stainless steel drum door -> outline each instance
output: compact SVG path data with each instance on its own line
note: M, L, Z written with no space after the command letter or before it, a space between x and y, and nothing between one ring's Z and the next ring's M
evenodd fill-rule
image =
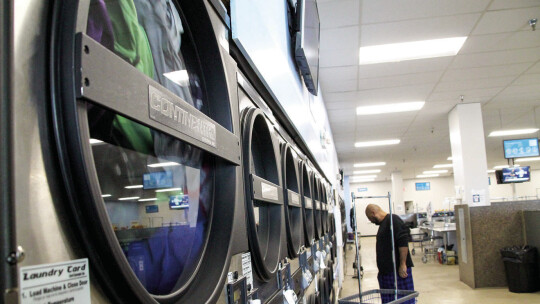
M304 236L305 246L310 247L315 237L314 226L314 212L310 179L310 173L306 164L302 161L300 161L299 166L301 174L301 191L302 206L304 227Z
M283 212L283 195L279 173L279 157L275 135L272 132L262 111L256 108L248 107L242 111L242 145L245 187L246 212L247 216L249 247L252 254L256 272L260 280L266 282L273 278L281 258L281 244Z
M321 213L321 209L320 184L319 179L314 171L313 172L311 178L312 191L313 195L313 199L314 225L315 239L318 241L323 234L322 231L322 224L321 220L322 218Z
M296 258L300 252L303 244L303 230L302 207L299 191L299 170L297 165L298 161L296 155L289 144L283 144L281 149L282 163L283 196L284 200L284 211L286 227L288 254L290 258Z
M201 1L143 0L55 1L51 51L51 69L54 125L62 172L71 205L73 220L80 234L84 249L94 267L97 279L114 301L119 303L182 302L189 303L215 301L221 292L225 280L234 214L240 149L238 136L232 133L232 111L225 73L220 52L205 3Z

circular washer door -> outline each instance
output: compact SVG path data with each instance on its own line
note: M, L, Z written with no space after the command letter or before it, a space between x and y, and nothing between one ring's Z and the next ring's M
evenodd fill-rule
M188 303L216 301L223 287L228 267L228 255L234 221L235 197L240 153L238 137L232 133L232 111L220 51L206 6L203 2L162 0L93 0L89 1L55 1L51 51L51 74L54 124L61 169L71 207L74 225L96 276L114 302L123 303L183 302Z
M326 235L328 232L328 202L327 197L326 186L324 182L320 180L319 179L319 184L321 203L321 227L322 235Z
M281 254L281 238L283 194L279 175L277 141L262 111L255 108L248 108L242 112L242 145L245 185L245 194L249 245L256 272L261 280L267 281L272 278L278 267Z
M310 180L310 174L307 168L308 168L304 161L300 161L299 165L301 173L301 191L302 206L304 229L304 244L306 247L310 247L315 237L314 226L314 215L311 185Z
M313 205L314 215L314 224L315 240L319 240L322 235L322 224L321 207L320 188L320 184L319 179L314 171L311 176L311 181L313 197L314 207Z
M283 144L281 149L282 171L283 189L284 207L285 223L287 239L288 254L290 258L296 258L300 252L302 247L304 238L303 231L302 206L299 191L300 193L299 180L299 170L297 165L298 161L296 155L289 144Z

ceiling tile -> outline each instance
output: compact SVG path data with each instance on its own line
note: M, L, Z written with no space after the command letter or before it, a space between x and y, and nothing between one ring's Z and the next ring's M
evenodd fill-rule
M491 1L487 0L479 0L475 1L465 0L441 1L421 0L397 1L393 0L364 0L362 8L362 24L386 22L423 18L429 18L443 16L448 16L483 11Z
M452 69L477 67L498 65L529 62L534 62L540 59L540 48L526 48L528 49L509 50L503 51L469 54L458 54L450 67Z
M382 44L406 42L424 40L465 36L469 35L481 14L471 14L411 20L404 21L372 24L362 26L361 35L360 46L369 46Z
M432 83L428 85L414 85L402 87L385 88L381 89L365 90L356 92L357 106L384 103L398 102L416 100L425 100L428 95L432 90L434 86Z
M508 87L500 93L498 97L500 96L501 98L507 96L513 98L540 98L540 83L536 83L538 84L528 85L513 85Z
M533 67L528 70L527 70L526 74L535 74L540 73L540 62L537 62Z
M532 31L520 31L518 32L513 32L473 36L469 37L460 51L460 54L474 53L490 51L495 51L528 48L540 46L540 40L537 33Z
M411 85L426 84L435 84L439 79L444 71L437 71L435 72L431 72L411 74L377 78L363 78L359 79L358 84L358 89L361 90L373 89L389 87L394 87Z
M443 92L453 92L469 90L490 88L494 88L505 87L511 83L516 77L514 76L507 76L505 77L496 77L477 79L474 81L466 80L462 80L447 82L442 82L438 84L435 88L434 92L438 93Z
M429 102L447 101L456 102L460 101L460 95L463 95L465 102L469 103L472 102L485 102L489 100L504 89L504 86L499 88L478 89L472 90L455 91L445 92L439 92L430 94L427 100Z
M540 73L536 74L526 74L519 77L513 84L514 85L532 85L539 84L540 82Z
M325 90L327 92L342 92L355 91L357 88L357 81L355 80L326 80L322 86L321 84L321 88Z
M326 67L320 69L320 76L321 80L339 80L339 81L356 79L358 70L356 65L352 66L338 67Z
M515 76L519 75L525 71L526 69L530 67L531 63L521 63L515 64L494 66L473 68L459 69L455 69L447 70L440 81L445 82L463 80L473 80L496 77L509 76Z
M320 20L322 29L341 27L353 25L358 25L360 18L360 0L343 0L339 1L323 2L322 3L318 1L318 7Z
M518 8L529 7L538 6L538 0L510 0L512 1L504 0L494 0L489 7L488 10L498 10L505 9Z
M540 5L535 7L527 8L496 11L490 11L484 14L484 15L476 27L472 34L474 35L511 32L523 30L531 30L527 20L533 18L538 18L540 15Z
M320 49L320 59L319 65L321 68L326 67L332 67L345 66L358 65L358 52L354 50L341 49L339 50L324 50Z
M321 42L320 47L321 51L326 50L348 50L356 47L355 51L358 55L358 38L359 28L356 26L351 26L349 27L338 28L332 29L321 29L320 33L321 37L320 36Z

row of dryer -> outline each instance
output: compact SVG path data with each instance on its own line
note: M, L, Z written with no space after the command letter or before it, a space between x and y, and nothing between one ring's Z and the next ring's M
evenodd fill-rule
M15 198L16 241L27 256L16 267L88 258L91 269L91 296L94 303L284 303L335 303L337 295L336 266L340 262L336 242L336 228L343 225L334 218L337 193L332 184L294 140L299 135L288 133L269 106L274 101L262 99L257 79L248 78L231 56L227 13L219 2L211 0L111 0L43 1L34 0L15 5L14 90L13 117L15 133L13 158Z

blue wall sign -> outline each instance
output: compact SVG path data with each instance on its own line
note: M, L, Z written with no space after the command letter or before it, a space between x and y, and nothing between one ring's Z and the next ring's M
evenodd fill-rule
M369 189L366 187L360 187L362 188L358 188L357 191L358 192L365 192Z
M146 209L146 213L157 213L159 210L158 205L150 205L145 207Z
M430 182L423 182L421 183L415 183L416 187L416 191L421 191L430 190Z

